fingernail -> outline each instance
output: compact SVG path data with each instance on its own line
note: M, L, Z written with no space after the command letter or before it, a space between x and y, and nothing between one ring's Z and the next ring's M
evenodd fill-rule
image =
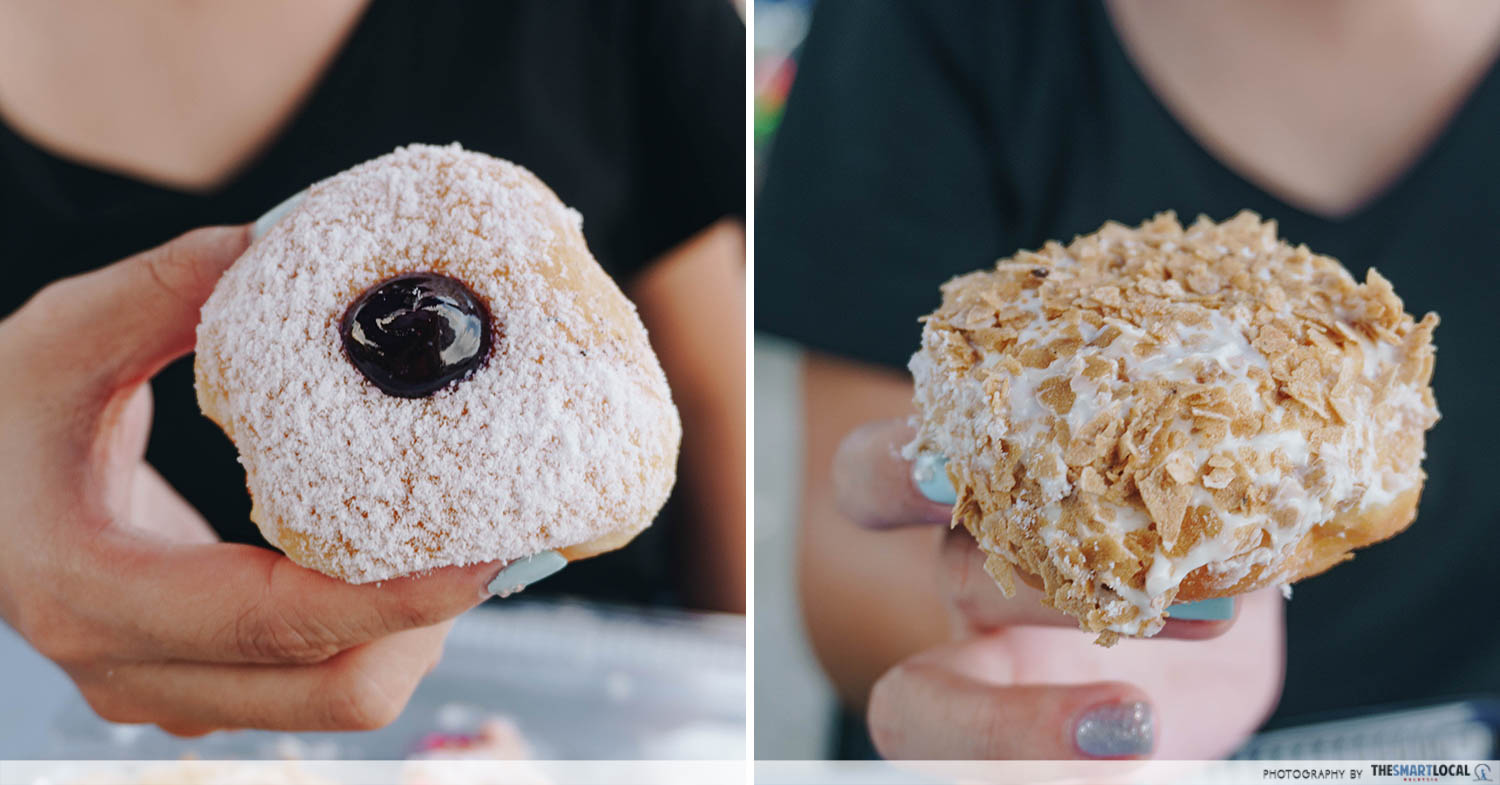
M511 562L503 568L495 578L491 580L487 587L492 596L506 597L521 591L527 587L561 570L569 561L555 550L549 550Z
M257 240L264 235L287 214L299 204L305 195L305 190L292 195L275 206L254 222L251 229L251 241Z
M1133 702L1101 705L1090 710L1079 719L1075 731L1075 741L1078 748L1084 755L1099 758L1125 757L1150 754L1154 741L1152 713L1150 705L1144 702Z
M1234 605L1234 598L1215 598L1200 601L1169 606L1165 614L1171 618L1187 620L1226 620L1233 617Z
M912 469L912 480L919 492L931 501L941 504L956 504L957 494L950 481L946 469L947 457L933 453L922 453L915 459Z

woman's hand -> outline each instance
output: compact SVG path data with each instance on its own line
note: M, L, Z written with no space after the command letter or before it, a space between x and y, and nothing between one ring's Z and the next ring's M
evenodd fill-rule
M37 649L64 669L99 715L117 722L151 722L184 736L232 726L298 730L370 729L387 724L399 714L418 682L440 657L448 620L481 601L498 564L445 569L420 577L357 587L297 566L280 554L253 546L222 544L201 517L143 460L151 413L149 378L171 360L191 350L200 309L218 277L248 245L245 227L201 229L108 267L49 286L0 324L0 367L8 377L0 395L0 615Z
M962 528L947 532L942 541L940 578L956 642L917 653L888 670L871 690L867 718L876 747L885 757L966 759L1015 758L1051 759L1136 757L1205 758L1227 755L1256 728L1279 696L1283 655L1280 599L1273 590L1238 597L1235 621L1170 620L1156 639L1125 639L1109 650L1092 644L1093 636L1079 631L1075 620L1041 604L1041 593L1020 583L1016 597L1006 599L983 568L984 556ZM839 509L863 526L874 528L945 525L951 520L951 508L925 499L914 487L909 464L899 454L914 434L902 419L871 423L848 434L835 455L833 474Z

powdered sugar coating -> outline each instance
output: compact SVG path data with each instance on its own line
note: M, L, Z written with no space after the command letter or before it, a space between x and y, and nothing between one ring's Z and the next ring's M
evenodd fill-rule
M523 167L459 148L412 145L311 186L304 200L226 272L205 307L198 331L197 382L200 405L236 441L256 508L252 516L270 539L300 562L353 582L375 581L440 566L513 559L646 527L664 502L674 481L680 422L664 377L633 307L589 255L581 234L581 218ZM494 347L472 376L423 399L386 396L354 368L344 355L337 322L358 294L398 273L435 271L462 281L485 301L493 318Z

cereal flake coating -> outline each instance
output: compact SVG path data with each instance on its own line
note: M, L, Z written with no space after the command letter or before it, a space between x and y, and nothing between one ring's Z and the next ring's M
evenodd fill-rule
M455 146L411 145L310 186L304 199L226 272L204 307L197 337L196 376L199 405L236 442L254 504L252 516L268 539L301 564L359 584L444 566L511 559L598 541L616 546L649 524L672 488L681 426L665 379L634 308L588 253L579 218L527 169ZM486 302L493 321L494 346L472 375L422 399L382 394L345 356L338 325L345 310L364 290L395 275L430 271L461 280Z
M925 319L921 348L912 358L920 430L906 452L946 454L949 477L959 496L952 523L965 525L988 555L986 569L1009 594L1015 569L1041 584L1048 604L1077 618L1103 644L1159 632L1169 604L1230 595L1305 578L1348 558L1350 550L1392 536L1410 524L1423 481L1424 432L1439 419L1431 389L1435 313L1415 321L1376 270L1359 285L1337 261L1279 241L1274 223L1245 211L1219 225L1203 217L1185 230L1169 212L1132 229L1112 222L1066 246L1054 242L946 283L940 308Z

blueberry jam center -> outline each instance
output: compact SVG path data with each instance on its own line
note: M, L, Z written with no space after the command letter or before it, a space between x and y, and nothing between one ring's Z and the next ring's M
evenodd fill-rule
M491 343L490 313L475 294L460 281L432 273L411 273L388 279L365 292L348 308L339 327L348 359L361 373L387 395L411 398L428 396L452 382L467 376L487 356Z

